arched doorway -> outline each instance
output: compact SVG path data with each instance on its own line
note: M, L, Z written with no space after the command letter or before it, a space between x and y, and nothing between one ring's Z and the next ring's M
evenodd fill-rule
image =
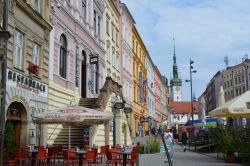
M86 79L87 75L87 69L86 62L87 64L86 55L85 51L82 51L82 58L83 56L82 64L81 79L81 96L82 98L86 98L87 96L87 90L86 92L87 88L86 85L87 77Z
M25 131L25 129L23 129L22 124L25 121L27 121L27 115L26 110L22 103L18 102L12 102L8 108L7 112L7 116L6 127L8 123L12 123L14 127L14 136L17 147L20 147L21 143L21 139L22 131ZM25 134L24 132L23 134Z

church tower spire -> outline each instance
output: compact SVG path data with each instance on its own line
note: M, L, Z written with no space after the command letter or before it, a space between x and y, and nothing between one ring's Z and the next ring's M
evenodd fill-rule
M170 82L172 94L172 100L175 101L181 101L181 92L182 80L179 78L178 73L178 67L176 61L175 43L174 37L173 39L174 52L173 59L173 77Z

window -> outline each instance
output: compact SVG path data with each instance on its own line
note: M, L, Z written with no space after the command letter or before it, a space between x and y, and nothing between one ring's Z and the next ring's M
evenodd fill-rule
M60 62L59 67L59 75L64 78L66 78L67 64L67 43L66 38L64 34L62 34L60 38L60 55L59 64Z
M23 46L23 34L19 33L21 32L15 31L14 38L14 52L13 57L14 55L13 59L14 67L16 67L20 69L22 68L22 58L23 50L22 52Z
M123 49L122 51L122 60L123 66L125 69L125 53Z
M84 19L85 21L86 19L86 12L87 14L86 7L86 0L82 0L82 16Z
M113 41L114 41L114 28L112 24L112 32L111 36Z
M97 30L97 26L96 28L97 24L96 25L97 19L96 21L97 14L95 10L94 11L94 23L93 21L94 27L94 31L96 34Z
M102 17L98 16L98 23L97 21L98 25L97 27L98 29L97 30L99 31L97 32L99 37L101 36L101 18Z
M33 63L37 65L39 65L39 61L40 57L39 55L40 49L39 45L35 43L33 43Z
M95 93L98 94L99 88L98 89L99 78L98 80L99 71L98 64L96 64L95 67L95 72L96 70L95 75Z
M119 52L117 52L116 59L116 68L119 69Z
M111 62L110 58L111 60L110 56L111 57L110 53L111 55L111 50L109 45L107 45L107 61L110 62Z
M109 19L107 17L106 22L106 32L109 36Z
M79 83L78 77L79 79L78 75L78 71L79 73L78 68L78 61L79 53L79 49L76 45L75 54L75 86L78 87L78 81Z
M111 54L112 60L112 64L114 67L115 61L115 50L113 46L112 51L112 56Z
M40 13L41 12L40 1L41 0L35 0L34 3L34 7L36 11Z
M118 46L118 32L116 32L116 43Z

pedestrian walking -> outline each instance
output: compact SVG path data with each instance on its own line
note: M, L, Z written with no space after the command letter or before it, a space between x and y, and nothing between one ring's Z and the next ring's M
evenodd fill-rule
M170 156L171 160L173 160L172 147L173 149L173 133L171 132L171 128L165 128L164 138L167 148L168 152ZM167 157L166 155L165 161L167 161Z
M188 138L188 133L186 128L184 127L182 128L181 139L184 153L186 150L186 146Z

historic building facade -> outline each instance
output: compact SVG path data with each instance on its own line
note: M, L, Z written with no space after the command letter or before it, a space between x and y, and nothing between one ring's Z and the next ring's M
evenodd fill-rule
M147 67L147 92L148 97L147 102L148 106L149 120L149 128L151 129L155 128L156 130L156 118L157 120L155 109L155 90L154 73L154 64L148 52L147 53L146 65Z
M170 97L169 94L168 88L169 89L167 84L168 84L167 80L165 76L161 76L160 87L161 91L160 92L160 106L161 104L160 114L161 118L163 121L167 119L168 110L169 98Z
M133 131L135 135L139 136L143 136L145 135L147 130L148 130L148 122L147 118L148 118L147 95L146 87L147 85L146 80L147 76L146 63L146 57L147 53L146 48L135 26L133 26L132 33L132 40L133 60L133 108L134 120L132 126Z
M244 59L241 63L234 66L231 66L217 72L210 81L207 86L205 91L204 91L203 95L205 98L206 102L207 112L211 111L217 107L222 104L220 100L221 94L220 95L220 91L221 87L224 94L224 101L227 102L244 93L249 90L249 82L250 75L249 68L250 60L248 59ZM238 118L234 118L236 119L231 119L230 121L235 124L240 125L242 124L242 119Z
M120 51L120 38L119 34L120 32L120 28L119 24L120 14L116 6L112 0L105 0L104 24L104 37L106 53L105 54L105 67L106 65L105 71L105 75L106 77L110 77L119 84L121 85L121 76L120 65L121 60Z
M120 62L121 82L123 95L125 103L125 107L133 109L132 108L133 100L132 93L133 95L132 82L132 76L133 72L132 61L132 33L132 28L135 23L135 22L130 12L125 4L120 1L116 0L118 1L114 1L120 13L119 26L120 24L120 31L119 36L120 34L120 56L121 54ZM132 116L128 116L128 121L131 128L131 123L133 119Z
M159 127L160 122L162 121L161 116L161 85L160 87L161 79L161 75L159 70L157 66L155 64L154 69L154 85L155 101L155 110L157 123L157 127Z
M47 1L37 1L31 0L27 1L19 0L9 0L9 11L8 29L12 37L8 41L6 81L6 125L13 124L14 128L14 137L18 147L21 146L44 144L46 143L46 130L38 124L33 123L33 118L36 113L47 111L48 105L48 79L49 49L49 34L52 28L49 23L50 5Z
M70 105L77 105L80 98L91 98L98 97L100 88L102 87L105 80L104 76L105 72L104 45L103 23L104 3L102 0L90 1L85 0L73 1L64 0L60 1L52 0L51 9L51 22L53 26L53 29L50 35L50 58L49 67L50 71L49 80L49 110ZM62 127L61 125L48 125L48 140L51 145Z

